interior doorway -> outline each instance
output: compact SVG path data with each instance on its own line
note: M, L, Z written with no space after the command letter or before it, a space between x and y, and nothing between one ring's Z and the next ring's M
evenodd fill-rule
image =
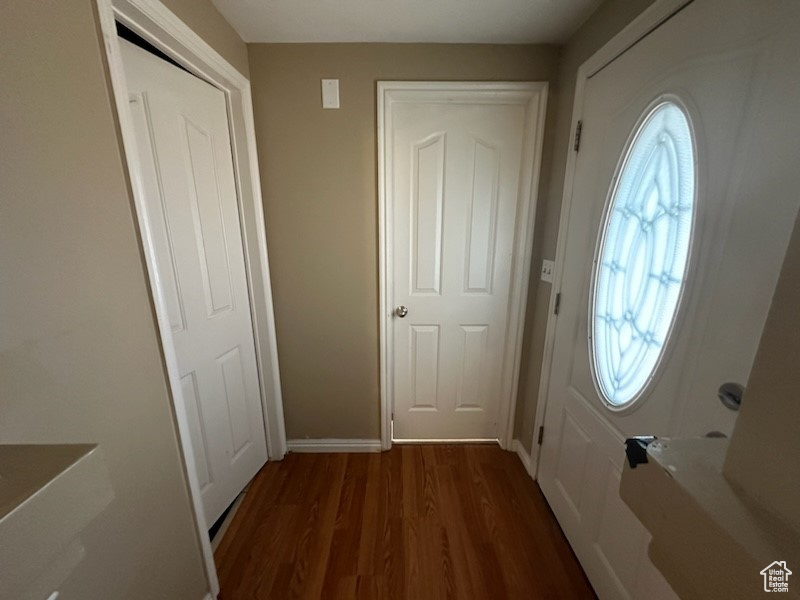
M219 588L200 480L201 465L192 442L192 419L186 399L195 387L190 378L182 378L180 364L173 339L169 289L159 276L158 237L148 216L147 191L137 143L137 133L117 30L117 23L124 25L168 57L194 78L222 94L229 139L228 150L231 160L233 186L236 191L235 213L227 217L226 226L237 220L241 235L240 250L242 256L245 286L249 293L240 308L250 316L253 355L248 358L242 346L214 357L223 373L222 382L232 397L248 398L240 388L253 387L252 367L254 362L257 388L255 404L260 405L261 415L245 424L241 415L259 411L252 408L245 412L239 411L234 428L229 434L240 457L261 444L252 438L254 431L261 429L266 442L266 451L270 459L280 459L286 454L286 445L270 280L249 81L157 0L97 0L98 11L135 207L158 325L194 514L211 593L215 597ZM221 316L226 313L225 288L217 277L213 282L206 272L208 293L200 304ZM250 375L240 366L249 361ZM240 333L246 328L241 322L238 327Z
M547 85L543 83L421 83L381 82L379 88L382 331L383 440L385 448L393 441L499 441L504 447L510 439L530 257Z

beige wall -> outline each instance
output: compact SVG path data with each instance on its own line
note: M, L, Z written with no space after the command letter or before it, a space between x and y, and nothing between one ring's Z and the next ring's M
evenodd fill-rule
M63 599L202 598L207 587L185 481L162 362L101 51L93 0L15 2L4 2L0 10L0 125L2 140L0 175L0 439L4 443L90 442L99 444L105 455L115 498L106 510L80 534L87 555L61 589Z
M160 0L165 5L207 42L240 72L247 76L249 71L247 48L231 25L224 19L210 0Z
M515 435L530 451L537 403L551 290L551 284L538 280L542 258L554 259L555 255L567 157L571 149L570 133L576 76L579 66L651 4L654 0L606 0L566 43L562 50L556 85L551 96L550 110L555 113L551 118L556 130L551 131L554 141L551 167L546 179L542 183L534 246L524 348L517 408Z
M553 46L440 45L422 44L248 44L275 309L287 434L289 438L379 438L377 169L376 146L376 80L554 80L558 53ZM340 78L341 110L321 109L320 78Z

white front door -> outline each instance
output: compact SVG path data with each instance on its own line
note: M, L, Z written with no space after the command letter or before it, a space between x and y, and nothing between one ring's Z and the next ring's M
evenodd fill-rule
M509 351L509 319L514 261L523 262L515 247L519 221L534 166L523 161L535 136L529 125L537 122L533 88L510 92L484 91L393 92L387 162L392 199L392 307L403 307L390 319L393 330L394 440L497 440L500 423L505 371L514 354Z
M618 497L624 454L623 440L633 435L690 436L720 431L730 435L736 415L718 401L717 387L728 380L746 384L800 200L797 108L800 104L797 65L800 48L798 3L786 0L696 0L587 79L579 113L583 125L568 216L561 286L538 480L597 593L602 599L672 597L673 593L647 558L648 533Z
M207 525L212 525L267 460L266 442L232 158L225 96L219 89L125 41L120 41L136 134L147 213L146 218L155 247L157 275L165 294L182 387L183 399L191 430L191 440Z

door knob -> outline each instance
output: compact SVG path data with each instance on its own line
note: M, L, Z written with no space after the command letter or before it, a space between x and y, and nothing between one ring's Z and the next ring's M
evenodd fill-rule
M705 435L706 438L718 438L722 439L727 438L727 435L719 431L715 430L707 433Z
M740 384L732 382L722 384L718 390L718 397L722 404L727 408L734 411L738 411L741 404L744 391L744 387Z
M404 306L401 305L396 308L395 313L398 317L403 318L408 314L408 308Z

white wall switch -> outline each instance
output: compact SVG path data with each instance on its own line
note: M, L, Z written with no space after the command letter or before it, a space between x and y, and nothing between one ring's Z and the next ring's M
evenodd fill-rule
M543 260L542 264L541 275L541 280L552 283L553 281L554 261L550 260Z
M321 79L322 95L322 105L324 109L340 109L339 92L339 79Z

